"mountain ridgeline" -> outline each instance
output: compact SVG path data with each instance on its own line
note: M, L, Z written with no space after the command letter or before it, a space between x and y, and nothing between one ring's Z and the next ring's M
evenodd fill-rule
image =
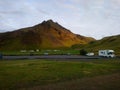
M49 21L44 21L41 23L32 27L25 28L9 32L1 33L0 34L0 50L18 50L27 49L25 50L32 49L48 49L63 48L70 47L75 44L86 44L90 42L96 40L90 37L87 37L72 33L71 31L63 27L57 23L52 21L53 20L47 20Z

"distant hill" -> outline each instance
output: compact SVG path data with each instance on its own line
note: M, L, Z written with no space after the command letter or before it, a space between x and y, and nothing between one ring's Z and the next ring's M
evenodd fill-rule
M53 20L47 20L49 21L44 21L41 23L32 27L25 28L9 32L4 33L0 33L0 50L14 50L31 49L46 49L50 48L48 49L59 48L70 47L75 44L86 44L90 42L96 40L90 37L87 37L79 35L73 33L69 30L65 28L57 23L52 21Z
M116 54L119 55L120 55L120 35L116 35L114 36L104 37L103 39L95 41L93 41L86 45L81 45L77 44L79 45L74 45L73 48L79 48L79 49L83 48L87 50L87 51L94 52L98 52L98 50L105 49L111 49L115 50Z

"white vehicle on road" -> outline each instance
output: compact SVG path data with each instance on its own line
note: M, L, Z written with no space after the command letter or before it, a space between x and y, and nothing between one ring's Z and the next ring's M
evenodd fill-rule
M89 56L94 56L94 53L92 52L90 52L85 55Z
M98 53L99 56L108 57L115 57L114 50L99 50Z

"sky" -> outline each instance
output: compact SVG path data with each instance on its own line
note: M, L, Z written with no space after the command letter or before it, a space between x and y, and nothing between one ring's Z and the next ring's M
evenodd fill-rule
M95 38L96 39L100 39L107 36L117 35L120 34L120 0L0 0L0 32L12 31L18 29L22 28L27 27L33 26L42 22L45 20L47 21L47 20L51 19L55 22L57 22L64 27L72 31L73 33L82 35Z

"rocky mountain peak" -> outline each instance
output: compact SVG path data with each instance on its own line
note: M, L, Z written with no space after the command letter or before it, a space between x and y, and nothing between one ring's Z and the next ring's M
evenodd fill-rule
M40 24L55 24L55 23L51 18L50 20L44 21Z

